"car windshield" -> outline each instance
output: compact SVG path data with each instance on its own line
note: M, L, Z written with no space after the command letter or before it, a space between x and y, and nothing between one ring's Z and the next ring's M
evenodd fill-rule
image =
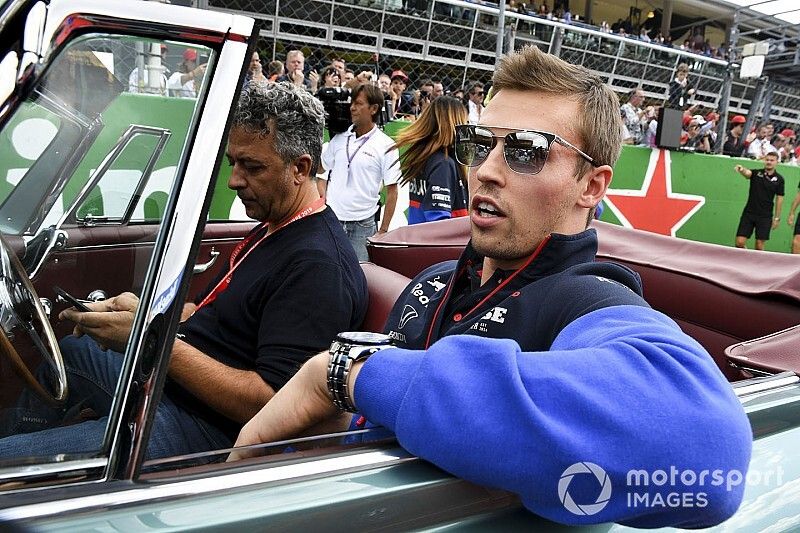
M176 178L187 160L194 128L210 76L189 76L181 58L191 56L205 65L215 62L217 53L209 48L180 42L93 33L72 40L52 58L24 101L13 111L0 130L0 282L0 440L0 464L37 463L23 437L39 441L47 440L50 431L90 420L96 429L92 440L73 445L60 438L52 438L52 456L75 454L97 457L109 447L105 434L119 380L116 376L107 385L108 398L102 411L86 408L87 393L81 378L67 372L71 360L56 348L82 341L71 334L75 323L58 316L65 309L125 293L140 295L150 272L154 245L161 230L163 210L177 193ZM110 356L120 368L125 362L125 344ZM167 87L168 73L174 81L174 92Z

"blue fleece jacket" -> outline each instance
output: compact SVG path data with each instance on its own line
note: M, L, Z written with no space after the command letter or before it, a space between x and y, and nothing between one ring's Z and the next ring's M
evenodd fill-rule
M484 332L469 325L469 316L443 325L445 311L455 312L464 305L451 302L453 292L436 284L445 301L436 304L437 314L423 307L400 315L406 329L418 317L423 331L434 332L433 342L427 350L387 349L372 356L364 365L355 384L355 400L361 412L372 422L393 430L403 448L464 479L518 493L527 509L549 519L566 524L617 522L639 527L704 527L719 523L734 513L743 498L744 484L734 482L747 471L753 440L747 416L726 380L706 351L666 316L640 303L614 305L605 293L606 305L585 305L585 295L546 290L553 306L541 301L527 321L515 320L521 341L492 337L498 328ZM630 288L576 265L565 270L549 269L531 276L528 285L548 284L555 275L584 278L564 285L590 288L601 277L600 289L618 290L623 301L632 299ZM526 293L516 288L509 295L495 290L473 313L474 324L508 316L495 310ZM558 327L555 336L537 348L527 348L529 330L542 329L539 318L565 317L563 309L574 310ZM565 251L575 252L574 242L587 239L583 234L568 241ZM413 281L408 292L419 302L419 287ZM580 305L563 304L575 298L584 302ZM554 314L546 311L550 306L562 310ZM458 334L464 323L469 334Z

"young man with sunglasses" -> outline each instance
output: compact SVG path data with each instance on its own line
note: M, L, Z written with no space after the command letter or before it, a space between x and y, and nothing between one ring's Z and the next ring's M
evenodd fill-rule
M569 524L617 522L640 527L706 527L727 519L740 504L744 486L724 487L676 475L665 485L630 486L630 472L734 470L745 475L753 442L746 414L710 355L666 316L650 308L642 298L638 276L622 266L596 262L597 234L586 226L607 189L621 145L617 98L596 75L530 47L504 58L494 75L494 96L477 125L458 126L455 150L457 160L470 167L471 239L459 261L432 266L414 279L394 307L386 327L397 348L384 339L341 334L328 352L315 356L240 433L237 446L289 437L335 415L338 409L360 413L368 420L392 430L403 447L449 472L477 483L517 492L528 509L551 520ZM666 500L673 493L680 493L682 505L639 506L630 493Z

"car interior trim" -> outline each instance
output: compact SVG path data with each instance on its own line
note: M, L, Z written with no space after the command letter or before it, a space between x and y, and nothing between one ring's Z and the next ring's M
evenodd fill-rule
M0 482L5 482L22 479L48 477L74 472L84 472L87 470L101 468L105 466L107 462L105 458L87 459L75 460L64 462L58 462L0 468Z
M303 478L309 478L349 471L389 466L417 459L400 447L390 450L376 451L372 450L345 456L339 456L304 462L266 468L262 467L250 470L227 473L207 478L142 485L131 490L101 494L28 505L0 511L0 521L38 518L72 512L88 512L92 509L107 508L191 495L209 494L241 488Z

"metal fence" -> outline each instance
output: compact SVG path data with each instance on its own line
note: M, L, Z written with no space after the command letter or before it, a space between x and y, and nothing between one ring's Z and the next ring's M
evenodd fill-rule
M264 57L284 60L287 50L303 49L310 67L320 69L334 57L343 57L352 69L368 68L385 74L396 68L404 70L417 84L424 79L439 78L449 91L464 87L472 80L488 82L494 67L499 13L496 5L449 0L308 0L302 2L288 0L198 0L198 7L246 14L261 21L259 50ZM533 44L570 62L582 65L600 74L617 92L627 92L634 87L642 87L649 102L657 105L663 101L678 64L687 63L690 67L690 80L696 88L695 102L705 111L718 108L726 61L598 31L592 27L541 18L511 11L506 13L507 49ZM773 95L770 118L779 125L800 126L800 89L777 85ZM730 107L731 112L747 113L756 82L734 79ZM379 58L377 66L371 57L375 52Z

